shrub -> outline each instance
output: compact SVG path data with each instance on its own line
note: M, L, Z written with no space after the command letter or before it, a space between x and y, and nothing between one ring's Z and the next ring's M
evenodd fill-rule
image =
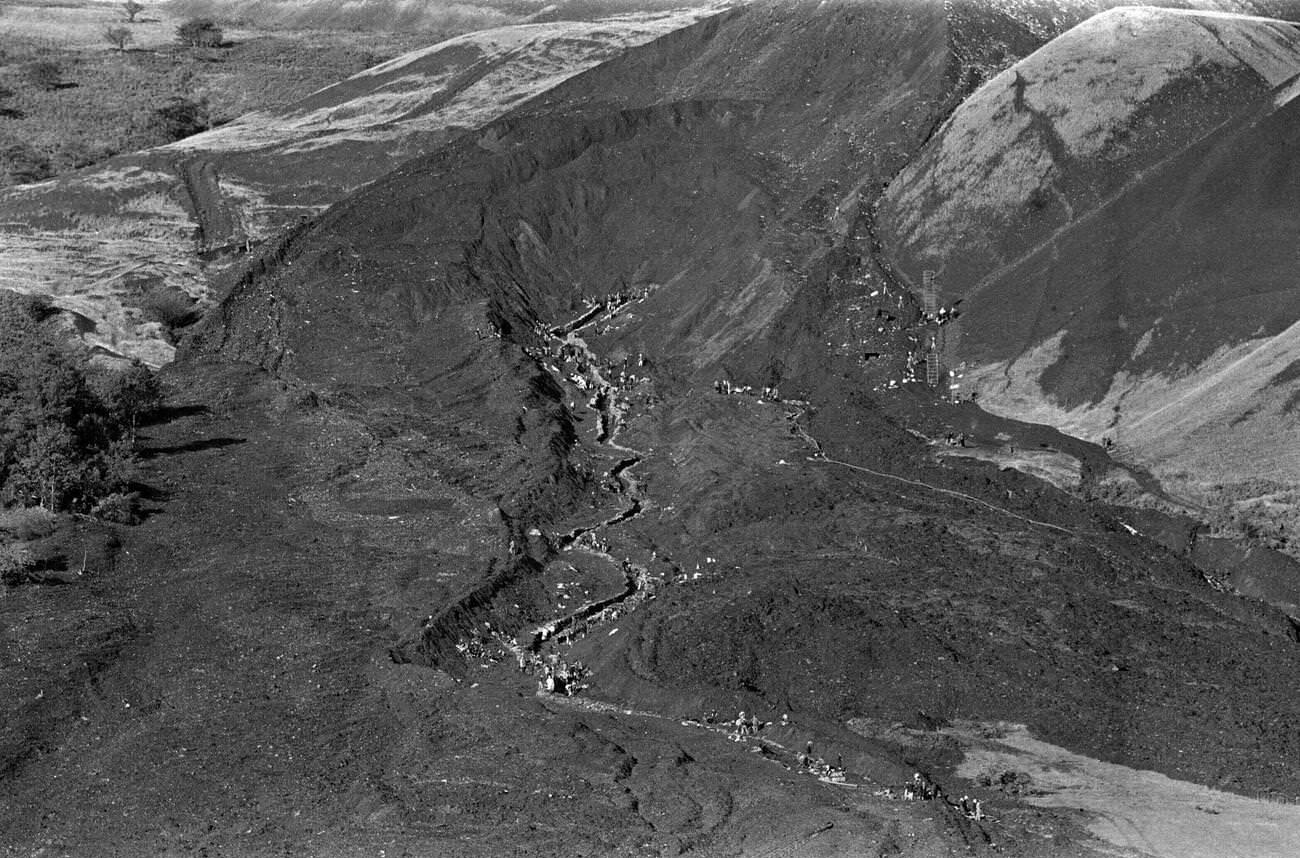
M185 327L197 321L199 313L196 301L183 291L175 287L158 285L151 288L140 300L139 305L146 320L160 323L170 331Z
M212 19L201 17L187 20L178 27L176 31L177 40L182 45L189 47L220 47L224 41L222 32Z
M12 142L0 148L0 186L4 186L41 181L53 175L52 167L49 159L29 145L21 142Z
M21 584L36 565L29 549L21 543L0 544L0 582L7 584Z
M152 124L155 130L169 142L193 135L211 127L208 104L205 99L197 100L174 96L165 106L152 111Z
M138 523L140 519L139 508L139 492L133 492L125 493L115 492L100 500L91 511L93 515L103 520L119 524L129 525Z
M19 541L28 541L45 537L54 531L58 516L48 510L38 507L15 507L0 512L0 531Z

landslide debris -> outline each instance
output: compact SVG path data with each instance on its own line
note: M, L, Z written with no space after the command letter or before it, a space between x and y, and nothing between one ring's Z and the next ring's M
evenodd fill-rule
M18 849L113 852L527 855L848 854L1073 856L1106 853L1066 812L1029 810L1004 793L959 777L960 745L938 729L955 720L1015 720L1065 748L1239 791L1293 788L1296 637L1287 617L1215 589L1184 559L1123 527L1112 511L1013 470L937 458L914 412L946 408L906 375L918 333L918 301L875 247L869 208L888 180L918 152L968 83L952 53L976 13L923 4L809 3L745 6L632 50L370 185L260 251L167 370L174 418L147 431L144 482L166 495L160 509L129 535L116 568L90 585L91 628L118 629L114 648L81 639L7 662L15 764L0 784L5 827ZM1017 45L1034 30L1007 12L979 20ZM63 657L108 652L83 681L66 676ZM0 607L28 635L44 615L7 600ZM537 691L563 670L578 696ZM961 809L961 793L976 793L990 810L983 819ZM742 709L761 723L731 731ZM929 798L903 797L918 777ZM37 694L58 684L58 707Z

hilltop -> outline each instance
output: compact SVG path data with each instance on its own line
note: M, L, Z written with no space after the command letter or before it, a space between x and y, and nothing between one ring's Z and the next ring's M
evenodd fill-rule
M949 355L987 410L1054 425L1079 438L1112 441L1190 498L1221 502L1215 484L1257 484L1253 494L1274 492L1300 478L1297 461L1289 455L1294 399L1293 299L1288 280L1294 231L1289 145L1297 127L1294 99L1300 32L1294 24L1257 17L1172 9L1120 8L1098 15L1009 68L967 99L891 186L878 211L879 236L896 268L914 282L925 267L938 271L946 301L960 301L960 322Z

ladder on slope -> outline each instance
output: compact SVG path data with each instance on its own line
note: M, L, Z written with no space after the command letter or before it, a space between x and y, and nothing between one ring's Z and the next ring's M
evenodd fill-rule
M941 326L937 326L931 338L926 356L926 384L932 388L937 388L940 380L940 352L942 348L941 342L943 331ZM938 316L938 296L935 281L936 272L926 269L923 273L923 306L927 324L936 323Z

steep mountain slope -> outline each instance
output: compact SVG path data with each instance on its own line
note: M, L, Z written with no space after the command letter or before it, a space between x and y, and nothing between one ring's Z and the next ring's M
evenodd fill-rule
M1117 9L1094 17L993 79L967 101L891 187L877 214L880 234L894 262L913 279L926 267L939 271L947 300L962 299L960 329L952 361L963 362L985 408L1053 425L1094 441L1108 436L1168 479L1187 472L1206 482L1269 477L1292 483L1300 477L1300 461L1292 457L1294 381L1285 371L1296 359L1289 329L1300 313L1291 284L1296 232L1292 149L1297 130L1293 80L1300 71L1300 29L1282 21L1177 10Z
M40 592L0 603L20 657L4 660L0 814L10 853L409 854L1080 856L1116 853L1084 832L1077 814L1022 805L1018 771L973 780L958 773L964 745L945 726L1014 721L1070 751L1244 793L1296 791L1296 623L1268 605L1240 598L1106 508L1015 471L935 452L960 425L972 452L1048 444L1049 432L938 403L929 391L898 383L920 338L916 301L877 258L869 217L878 195L985 73L1039 46L1056 11L943 4L773 1L730 11L631 50L375 181L259 251L166 373L174 410L146 430L153 515L124 536L119 567L77 585L83 614ZM1077 442L1081 481L1110 466L1103 450ZM575 697L543 691L548 669L582 688ZM733 727L741 709L767 722L755 735ZM983 819L955 800L965 792L987 803ZM904 800L904 784L923 784L930 799Z
M500 115L522 101L627 49L713 14L704 8L691 11L633 14L598 22L565 21L481 31L403 56L325 89L277 114L254 113L216 130L43 183L6 189L0 196L0 288L51 295L57 305L79 315L84 340L106 351L160 365L172 360L174 349L167 332L140 312L143 294L159 289L186 294L209 306L213 279L257 245L402 163Z

